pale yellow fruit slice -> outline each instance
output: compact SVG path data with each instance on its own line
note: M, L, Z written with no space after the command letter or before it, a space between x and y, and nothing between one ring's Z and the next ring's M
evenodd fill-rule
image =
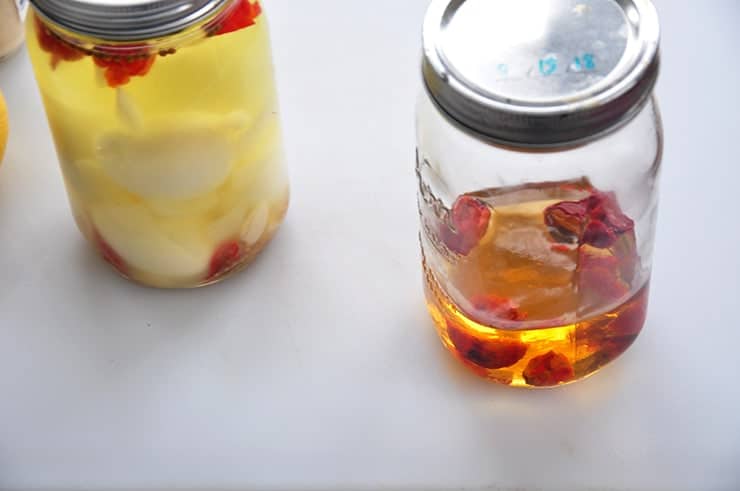
M138 205L123 206L113 205L101 205L93 208L91 213L93 222L98 232L113 250L131 267L155 276L186 280L200 277L206 273L212 252L210 245L191 228L174 229L166 227L155 220L144 206Z
M216 189L228 178L237 155L236 137L241 126L235 118L220 119L203 117L194 117L175 123L168 121L160 124L148 125L137 131L114 132L98 138L97 152L100 165L113 181L125 189L144 198L189 199Z

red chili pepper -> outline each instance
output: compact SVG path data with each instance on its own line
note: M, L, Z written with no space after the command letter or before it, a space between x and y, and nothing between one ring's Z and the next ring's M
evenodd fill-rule
M73 61L81 59L85 56L85 52L65 41L61 37L56 34L37 17L34 17L38 43L42 50L51 54L51 68L55 70L60 61Z
M552 386L572 380L575 375L574 369L568 358L562 354L551 351L543 355L532 358L523 372L523 376L528 385L538 387Z
M235 6L230 10L225 18L217 20L215 23L206 27L206 31L212 36L225 34L239 30L254 25L258 16L262 14L262 10L258 0L252 3L248 0L237 0Z
M237 241L229 241L220 245L216 250L211 258L207 280L212 280L224 274L237 265L242 258L244 253L241 243Z
M440 227L441 239L450 250L462 255L468 255L485 235L489 226L491 211L487 205L474 197L463 195L455 201L450 216L452 228L444 224Z
M478 339L461 328L448 321L447 328L450 340L460 354L467 360L476 365L486 369L499 369L513 366L523 358L528 350L528 346L520 341L507 339Z
M113 88L119 87L129 83L132 77L137 76L144 76L149 72L156 59L155 55L151 53L148 47L144 45L124 45L120 46L97 46L94 55L94 61L97 66L103 68L105 77L109 86Z

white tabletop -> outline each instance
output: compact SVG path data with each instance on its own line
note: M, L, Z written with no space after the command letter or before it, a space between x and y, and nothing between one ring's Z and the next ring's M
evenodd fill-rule
M490 385L457 365L442 349L422 304L414 175L414 105L418 86L419 26L427 1L275 0L268 2L294 192L290 214L275 242L248 271L218 286L196 291L159 291L135 286L116 276L87 248L73 224L40 102L25 52L0 67L0 86L9 102L11 134L0 182L0 488L52 490L263 489L267 490L464 489L509 490L739 490L740 484L740 326L739 191L740 1L659 2L664 28L664 65L659 89L667 136L660 226L648 328L623 358L585 382L552 391L522 391Z

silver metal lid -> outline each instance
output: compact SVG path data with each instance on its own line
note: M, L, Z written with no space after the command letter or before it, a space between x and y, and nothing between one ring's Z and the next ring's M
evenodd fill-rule
M31 0L32 5L44 17L73 32L94 37L116 41L138 40L155 38L178 32L216 11L229 0Z
M492 140L515 146L535 147L564 145L594 138L634 116L649 98L658 75L660 30L657 12L649 0L433 0L427 14L424 27L423 75L428 92L443 112L462 126Z

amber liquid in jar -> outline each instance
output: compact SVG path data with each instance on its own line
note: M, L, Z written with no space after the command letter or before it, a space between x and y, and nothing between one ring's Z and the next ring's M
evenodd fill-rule
M635 222L622 212L614 194L601 192L584 179L579 181L551 183L500 189L491 189L460 196L440 220L423 213L425 232L425 281L427 304L445 346L461 361L480 375L507 385L525 387L550 387L578 380L592 374L624 352L637 337L645 321L648 292L647 278L642 274L635 233Z
M216 282L247 265L272 238L288 207L288 181L284 166L267 27L257 0L234 0L220 14L169 38L131 43L108 43L71 34L43 22L32 10L27 20L28 46L56 146L75 220L85 237L96 246L101 256L123 275L138 282L159 287L194 287Z

